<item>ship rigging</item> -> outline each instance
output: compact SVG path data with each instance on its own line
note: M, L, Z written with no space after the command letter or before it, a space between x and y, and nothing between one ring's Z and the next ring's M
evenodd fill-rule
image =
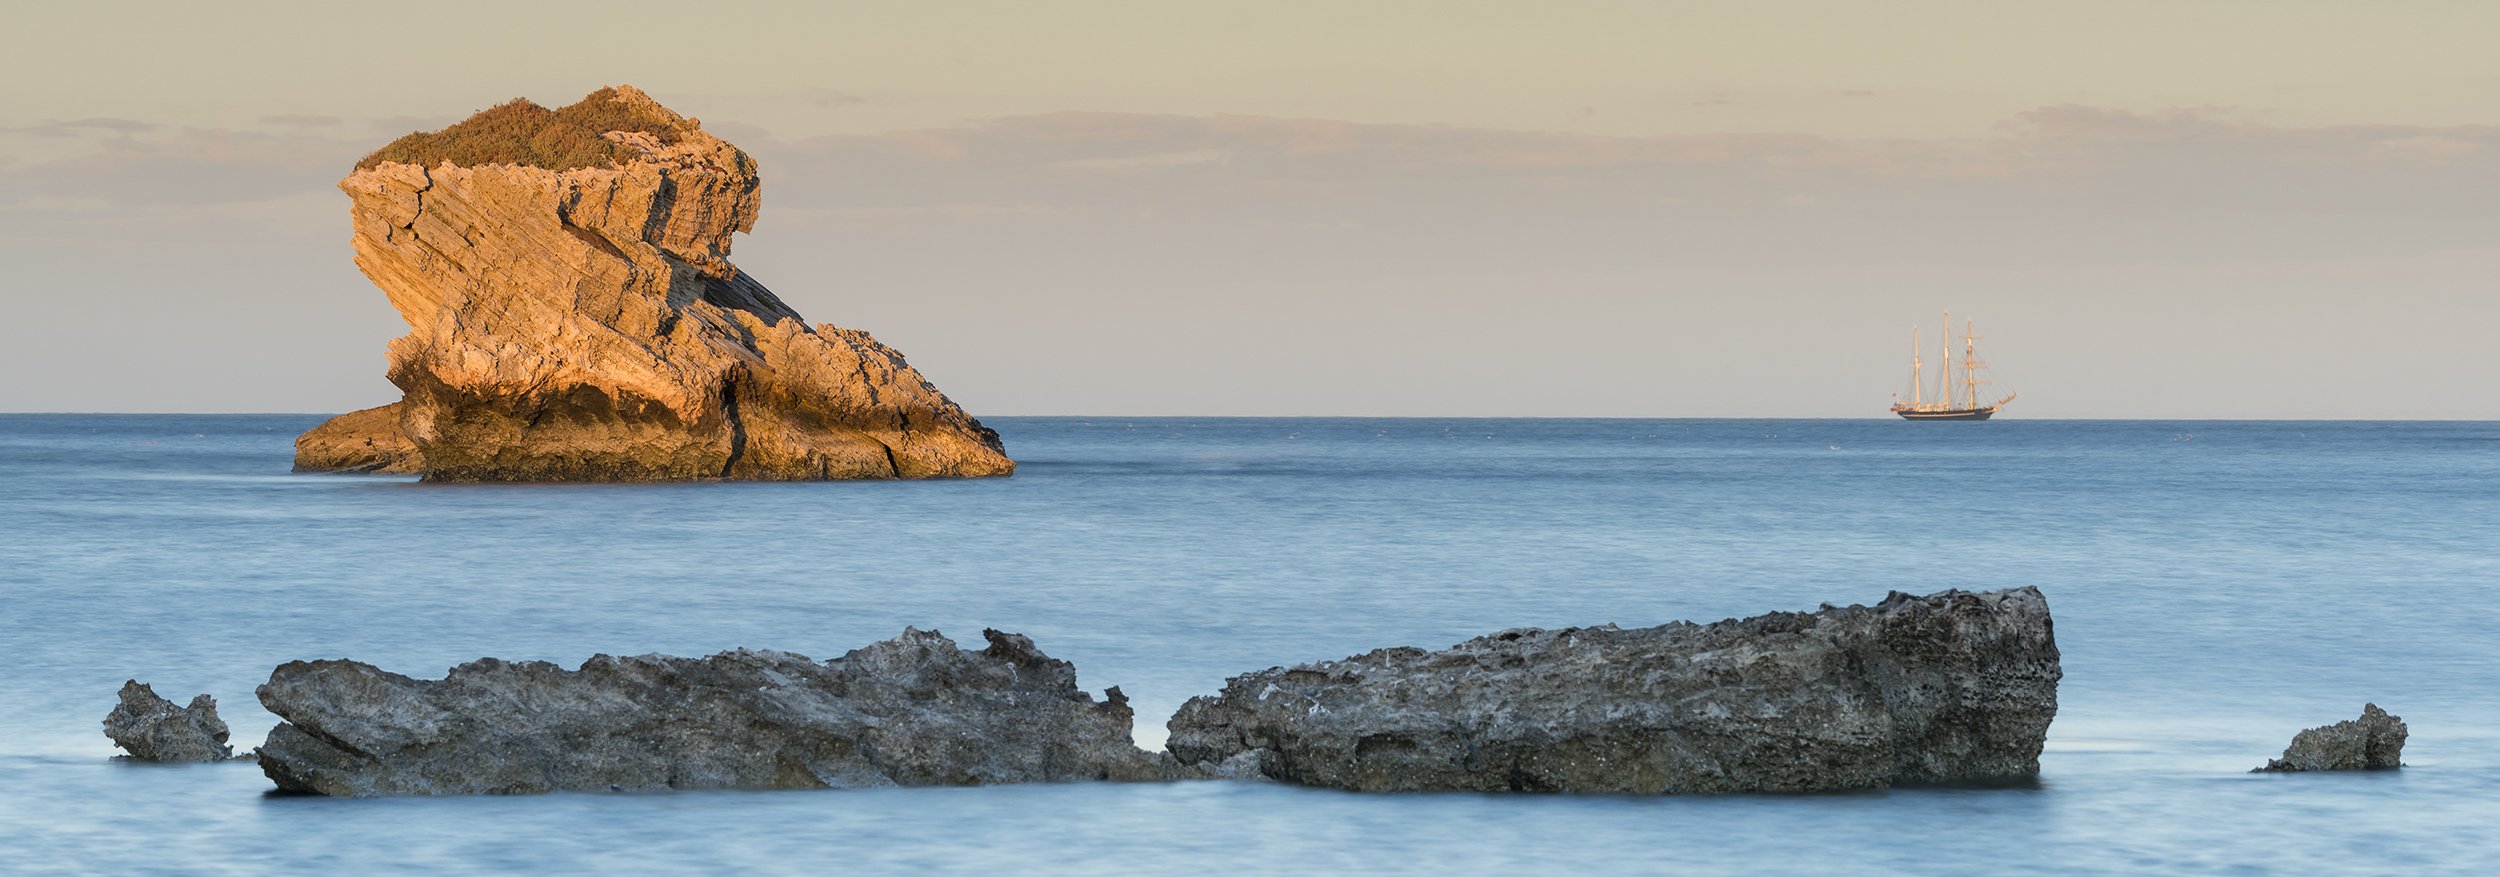
M1991 403L1981 404L1980 387L1994 384L1979 377L1987 363L1977 359L1975 325L1966 318L1961 365L1957 379L1949 312L1944 316L1943 351L1935 394L1928 393L1919 328L1914 326L1911 354L1910 399L1904 402L1896 392L1890 411L1908 420L1987 420L2016 397L2012 391Z

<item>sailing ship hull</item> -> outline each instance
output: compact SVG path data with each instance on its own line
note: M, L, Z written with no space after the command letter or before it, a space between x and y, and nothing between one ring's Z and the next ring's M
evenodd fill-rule
M1928 420L1987 420L1996 412L1993 407L1983 409L1960 409L1923 411L1895 409L1895 413L1907 420L1921 421Z

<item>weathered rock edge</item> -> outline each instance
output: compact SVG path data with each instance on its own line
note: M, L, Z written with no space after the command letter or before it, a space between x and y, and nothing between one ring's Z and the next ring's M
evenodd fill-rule
M141 761L175 763L220 761L232 757L228 727L217 714L213 697L200 693L184 708L156 694L151 686L132 679L119 690L117 706L103 719L103 732L131 758Z
M390 345L388 378L404 392L398 403L341 415L298 441L298 471L416 471L429 481L799 480L999 476L1014 471L999 439L893 351L862 332L804 322L796 311L728 260L732 234L750 230L760 211L760 176L751 157L628 85L589 97L619 102L627 115L664 125L673 137L626 130L606 134L631 161L562 171L527 166L384 163L354 172L338 184L350 198L355 262L411 327Z
M2394 770L2402 767L2401 752L2410 731L2401 718L2389 714L2373 703L2367 703L2358 718L2298 732L2281 758L2273 759L2251 772L2287 772L2377 770Z
M392 474L415 474L423 472L423 457L398 424L402 408L398 402L337 415L300 435L295 442L295 471Z
M936 631L905 630L902 635L821 663L786 652L739 650L703 658L595 656L573 671L548 663L484 659L454 667L442 680L418 680L345 659L281 664L257 691L261 703L282 719L257 753L264 771L280 790L338 796L517 794L550 792L974 785L1028 782L1171 779L1181 774L1164 757L1138 749L1131 740L1132 711L1116 686L1098 703L1076 687L1074 666L1041 653L1027 637L987 629L984 651L964 650Z
M1950 590L1923 597L1895 592L1878 604L1633 630L1606 627L1508 630L1435 652L1407 647L1233 677L1218 695L1193 698L1170 720L1169 752L1185 767L1256 757L1258 774L1284 782L1361 791L1463 790L1598 793L1791 792L1880 788L1897 784L1999 783L2034 778L2062 674L2047 603L2035 588L1979 593Z

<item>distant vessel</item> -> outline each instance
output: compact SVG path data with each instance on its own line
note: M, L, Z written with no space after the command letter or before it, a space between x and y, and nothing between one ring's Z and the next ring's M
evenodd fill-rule
M1904 403L1896 393L1890 411L1908 420L1986 420L2017 396L2011 392L1993 402L1982 405L1978 387L1993 383L1978 376L1987 365L1976 357L1975 342L1978 338L1970 321L1966 320L1963 358L1960 377L1956 379L1952 352L1953 338L1950 332L1950 314L1944 316L1944 336L1942 365L1935 393L1929 393L1924 373L1919 328L1913 327L1911 399Z

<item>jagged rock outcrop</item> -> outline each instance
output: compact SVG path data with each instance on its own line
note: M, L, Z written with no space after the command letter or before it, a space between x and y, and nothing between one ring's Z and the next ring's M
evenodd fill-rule
M555 112L515 101L439 133L402 138L339 183L350 198L357 266L384 292L412 330L389 345L389 379L405 393L398 404L342 415L299 441L299 470L370 470L412 467L428 480L460 481L909 478L1006 475L1014 469L996 435L937 390L894 351L859 331L806 324L794 310L728 260L732 234L751 229L760 209L760 178L752 158L630 87L619 85ZM565 126L596 125L589 151L542 150ZM514 158L474 144L498 136L519 150ZM429 156L465 156L470 167Z
M296 471L360 472L388 474L411 474L423 471L423 457L399 426L402 405L394 403L338 415L296 438Z
M2371 703L2366 704L2359 718L2300 731L2281 757L2251 772L2287 772L2397 769L2401 767L2401 753L2409 732L2404 721Z
M218 716L212 696L198 694L187 707L180 707L156 694L150 685L128 680L120 690L118 704L103 721L104 733L133 759L152 762L212 762L232 758L228 727Z
M1981 593L1893 594L1879 604L1631 630L1612 627L1510 630L1435 652L1408 647L1234 677L1219 694L1191 699L1170 721L1169 751L1182 765L1201 765L1256 754L1262 775L1293 783L1365 791L1451 790L1652 793L1840 790L1906 784L2015 782L2035 776L2061 673L2047 602L2035 588Z
M282 719L258 753L263 769L281 790L345 796L539 793L560 790L742 789L958 785L1051 781L1166 779L1176 775L1168 760L1132 745L1132 710L1116 687L1099 704L1076 687L1073 665L1044 655L1024 636L985 630L988 648L970 652L937 633L907 629L902 635L821 663L791 653L739 650L705 658L596 656L570 672L550 663L482 660L454 667L443 680L417 680L348 660L293 662L280 666L257 692L262 703Z

